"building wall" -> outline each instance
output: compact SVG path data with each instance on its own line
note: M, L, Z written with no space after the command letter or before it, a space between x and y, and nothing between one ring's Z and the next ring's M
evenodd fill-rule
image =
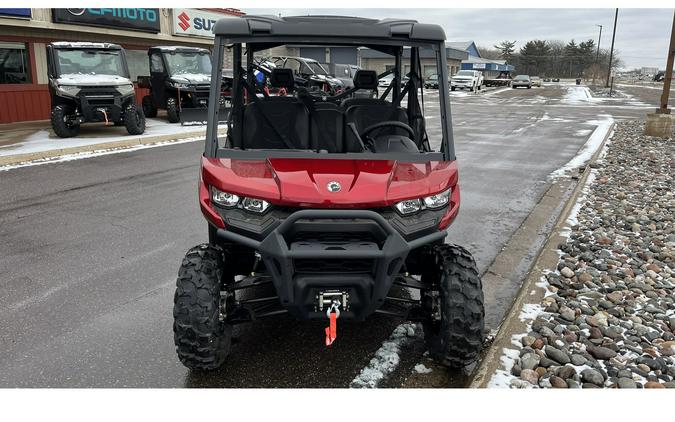
M365 69L374 70L379 74L383 73L390 68L394 66L394 58L361 58L360 60L360 66ZM426 76L437 73L436 62L434 59L421 59L422 73ZM453 75L458 71L461 64L460 60L448 59L447 61L448 71L449 75ZM404 72L409 73L409 65L406 65L404 59Z
M159 45L182 45L209 48L213 45L213 39L208 37L175 35L173 24L173 9L159 8L159 33L153 33L104 27L98 27L76 24L54 23L52 17L52 9L40 8L32 8L30 19L0 16L0 42L22 43L26 46L29 63L30 83L12 84L0 83L0 123L49 119L51 106L48 88L46 44L56 41L75 41L108 42L120 44L125 48L133 81L140 74L149 74L147 52L148 47ZM218 12L224 17L230 15L241 15L235 11L228 12L220 9L209 9L210 12ZM139 103L143 95L147 94L147 90L137 88L137 99ZM225 67L231 67L231 55L226 54Z

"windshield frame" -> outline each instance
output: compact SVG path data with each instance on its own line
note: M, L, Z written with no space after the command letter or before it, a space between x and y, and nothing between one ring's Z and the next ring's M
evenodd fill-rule
M54 59L54 69L56 78L61 78L65 75L107 75L123 77L128 79L129 77L128 67L123 49L87 48L79 47L77 48L55 48L53 53ZM60 54L63 52L90 52L99 54L100 53L117 56L119 71L114 74L110 73L66 73L62 72L61 63L61 58Z
M209 104L204 154L205 158L222 158L255 160L275 158L338 159L361 160L394 160L406 162L452 161L456 159L450 114L450 104L446 50L444 41L430 40L426 41L380 37L367 40L347 37L317 37L286 35L282 36L266 35L216 35L214 39L213 63L223 62L226 43L228 53L233 54L233 107L230 120L232 122L227 136L235 138L235 146L240 143L243 112L243 58L244 44L248 55L252 58L254 52L267 50L272 47L284 45L339 46L365 46L382 51L397 51L395 72L401 81L403 71L401 60L403 47L412 47L418 57L416 63L421 66L421 59L417 53L417 48L429 49L433 51L439 79L439 119L441 123L441 133L437 150L405 153L386 153L352 152L323 154L313 150L269 149L241 149L219 144L218 125L220 107L216 101L210 100ZM219 86L213 82L222 78L222 69L218 66L213 67L210 99L217 98L219 93ZM421 108L424 102L422 85L417 96ZM401 84L396 83L394 89L394 95L400 95ZM424 76L420 73L420 86L424 80Z
M179 76L186 74L202 74L211 75L213 68L213 62L211 59L211 55L207 53L197 52L192 52L177 50L175 51L162 51L162 59L164 63L166 71L169 77L174 77ZM207 71L197 73L191 72L179 73L175 73L170 62L169 57L180 56L204 56L208 57L210 69Z

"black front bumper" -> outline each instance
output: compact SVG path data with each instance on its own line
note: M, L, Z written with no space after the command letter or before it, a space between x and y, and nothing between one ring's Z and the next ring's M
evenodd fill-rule
M410 251L421 246L442 241L446 235L445 231L436 231L408 241L380 214L367 210L300 210L291 214L260 241L228 230L219 229L217 233L220 238L246 246L259 252L276 290L281 305L299 319L326 319L326 312L317 308L317 298L322 291L342 291L349 295L348 307L341 310L341 318L362 320L382 306Z
M123 110L126 105L133 101L134 94L123 96L113 87L84 87L78 94L80 115L80 122L101 122L105 121L114 122L118 122L122 120Z

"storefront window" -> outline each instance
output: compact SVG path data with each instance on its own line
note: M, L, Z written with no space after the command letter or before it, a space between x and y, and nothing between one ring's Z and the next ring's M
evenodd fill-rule
M0 42L0 84L25 84L31 82L29 64L28 51L25 44L21 43L10 43Z

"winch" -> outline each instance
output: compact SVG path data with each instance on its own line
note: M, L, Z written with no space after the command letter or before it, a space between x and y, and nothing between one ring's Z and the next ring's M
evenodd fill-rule
M320 292L317 296L318 304L317 309L320 313L326 308L326 314L329 320L329 327L324 328L326 336L325 341L325 346L331 346L337 337L337 320L340 315L340 308L348 311L348 301L349 295L346 291L331 290Z

